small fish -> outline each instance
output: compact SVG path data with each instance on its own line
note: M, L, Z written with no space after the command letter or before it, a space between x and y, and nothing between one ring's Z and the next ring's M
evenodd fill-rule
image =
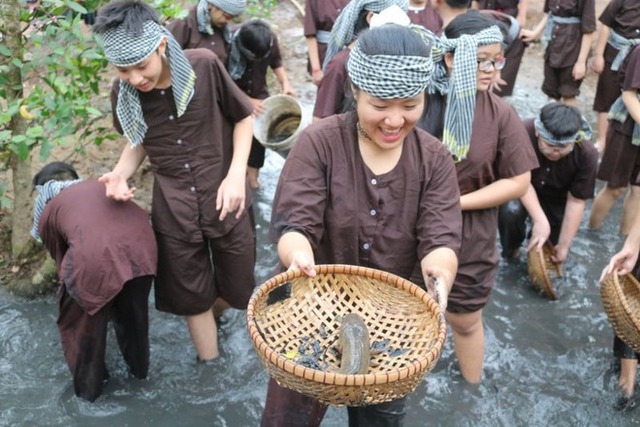
M358 315L354 313L349 313L342 318L339 332L338 347L341 353L341 360L339 372L347 375L356 374L366 374L368 370L370 361L370 345L368 329L363 319Z
M268 295L266 304L269 306L278 302L280 302L290 297L291 295L291 288L292 286L291 282L287 282L270 291Z

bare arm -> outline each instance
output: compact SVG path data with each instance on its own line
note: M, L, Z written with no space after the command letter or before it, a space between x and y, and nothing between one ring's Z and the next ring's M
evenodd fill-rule
M621 250L613 256L608 264L603 270L600 279L602 281L604 277L615 272L621 275L631 272L637 261L640 250L640 211L636 211L629 235L627 237Z
M499 179L487 186L462 196L460 200L462 210L476 210L492 208L500 205L509 200L521 198L527 191L530 180L530 173L529 171L519 175L508 178Z
M538 24L533 30L529 30L524 28L521 31L520 36L523 41L528 43L539 39L545 28L548 20L548 15L544 14L543 18L541 20Z
M529 0L520 0L518 7L518 12L516 18L516 19L520 25L521 28L525 28L526 24L528 6L529 2Z
M296 92L291 85L287 75L284 67L282 66L274 69L274 72L282 88L282 93L292 96L297 96Z
M320 62L319 55L318 46L316 37L307 37L306 40L308 51L309 59L311 67L312 76L312 80L314 84L318 85L322 79L323 76L322 65Z
M640 123L640 101L638 98L638 90L634 89L623 91L622 96L622 100L626 107L630 115L636 123Z
M581 80L585 77L586 71L586 64L591 46L594 33L587 33L582 35L580 52L577 60L573 68L573 78L576 80Z
M528 242L527 251L534 249L540 249L548 239L550 234L550 225L548 219L541 206L534 188L530 183L524 196L521 197L520 200L531 218L532 222L532 229L531 236Z
M599 74L603 71L605 63L604 57L604 53L610 33L610 28L603 24L600 27L596 44L594 48L593 58L591 67L594 72Z
M571 244L580 225L585 208L585 200L576 198L569 193L567 199L565 210L560 233L558 243L555 247L555 252L552 256L553 262L561 263L565 261L569 251Z
M277 249L280 260L283 265L289 269L300 269L307 275L312 277L316 275L314 256L312 248L307 238L299 232L291 231L283 234L278 241Z
M233 134L233 155L230 167L218 190L216 201L216 210L220 210L220 219L222 222L228 213L236 212L236 218L239 218L243 212L245 207L245 184L247 163L252 141L253 129L253 120L250 115L235 123Z
M141 143L134 148L127 142L118 161L113 170L103 175L99 178L99 182L105 184L106 190L106 196L115 200L124 201L132 200L136 187L129 188L127 181L134 173L146 157L146 153Z

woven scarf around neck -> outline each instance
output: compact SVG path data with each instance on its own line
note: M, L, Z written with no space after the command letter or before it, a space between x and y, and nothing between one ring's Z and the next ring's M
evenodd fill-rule
M434 75L434 79L428 90L429 94L439 92L447 95L442 141L457 161L465 159L469 150L474 116L477 88L477 46L502 43L503 39L503 34L497 26L492 26L472 35L464 35L455 39L449 39L443 35L439 40L439 48L435 50L442 55L446 52L454 52L453 68L450 76L447 72L444 61L440 62Z
M156 51L163 38L167 39L166 55L170 70L170 75L177 115L179 118L183 115L194 94L196 75L178 43L170 32L155 22L151 21L146 21L139 35L128 34L122 26L105 32L103 38L105 55L108 61L117 67L130 67L140 63L148 58ZM125 135L134 147L142 143L148 127L144 119L138 91L135 87L130 84L120 80L116 114Z

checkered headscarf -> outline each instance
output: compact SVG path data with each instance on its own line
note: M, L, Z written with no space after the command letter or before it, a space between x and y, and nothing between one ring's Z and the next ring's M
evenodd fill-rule
M149 20L144 23L142 30L139 35L134 35L127 32L122 25L114 29L110 29L103 34L104 52L108 61L118 67L129 67L140 63L148 58L160 45L162 38L166 38L168 42L166 52L170 69L171 81L178 118L184 113L194 93L196 75L194 71L176 40L169 31L154 21ZM116 111L117 117L122 127L124 135L129 139L133 148L142 142L147 130L138 93L135 87L125 82L120 79Z
M451 75L448 75L444 61L440 61L435 72L434 78L428 89L428 93L436 93L447 94L443 134L442 141L454 156L457 161L465 159L469 149L474 115L477 86L477 46L502 43L504 37L498 26L494 25L475 34L471 35L466 34L456 39L449 39L443 34L439 40L439 54L455 51L454 58L454 63Z
M573 143L578 143L582 141L587 141L592 139L592 130L591 126L585 117L582 115L582 126L575 134L568 137L563 137L561 138L557 137L545 127L541 119L539 114L534 120L534 126L540 137L550 145L563 146Z
M199 32L203 34L213 35L215 31L211 22L211 18L209 12L208 4L212 4L214 6L231 15L237 16L243 12L246 6L246 0L225 0L199 0L199 1L196 7L196 14L198 29ZM228 25L226 25L221 29L224 40L228 43L231 43L231 32Z
M368 55L361 50L360 43L356 42L349 55L347 66L348 75L355 86L377 98L384 99L402 99L411 98L425 91L433 73L433 62L431 57L390 55Z
M325 70L327 65L336 54L343 48L353 41L354 35L355 24L361 11L365 10L377 13L393 5L396 5L406 12L408 9L408 0L350 0L339 15L331 30L330 40L327 46L327 50L323 64Z
M39 232L39 220L48 202L59 194L63 190L82 181L82 179L77 179L75 180L65 180L61 181L55 180L49 180L44 184L35 186L35 188L38 192L34 205L34 210L32 228L30 233L33 238L38 241L42 241Z

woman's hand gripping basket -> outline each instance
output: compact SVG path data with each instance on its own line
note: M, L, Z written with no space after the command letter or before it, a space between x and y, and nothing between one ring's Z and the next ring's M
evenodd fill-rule
M445 341L446 331L444 315L435 299L413 283L394 275L370 268L344 265L317 265L317 277L308 277L299 271L291 271L275 276L256 289L249 303L247 311L247 325L251 339L265 369L281 385L317 399L326 404L356 406L369 405L393 400L411 393L436 364ZM368 329L370 348L367 373L363 374L339 373L342 355L338 344L342 319L349 313L354 313L362 318Z
M601 283L600 291L603 305L613 329L618 337L636 352L640 354L640 285L632 274L627 274L620 276L614 273L606 276Z

